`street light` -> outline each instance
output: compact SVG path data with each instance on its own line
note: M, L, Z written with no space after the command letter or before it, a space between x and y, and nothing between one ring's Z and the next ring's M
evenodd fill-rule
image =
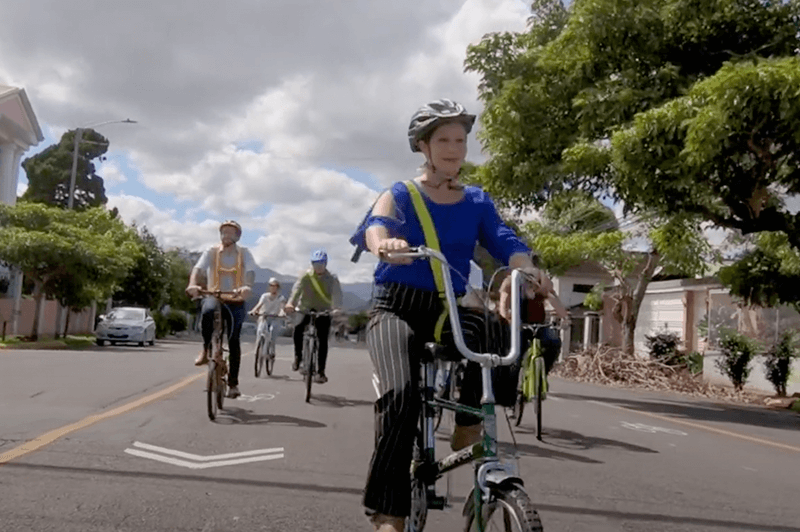
M76 177L79 147L82 135L84 130L114 123L123 123L134 124L138 122L129 118L124 120L117 120L107 121L87 126L84 126L76 129L74 140L73 158L71 171L68 204L67 208L71 210L73 208L74 196L74 192L76 181Z

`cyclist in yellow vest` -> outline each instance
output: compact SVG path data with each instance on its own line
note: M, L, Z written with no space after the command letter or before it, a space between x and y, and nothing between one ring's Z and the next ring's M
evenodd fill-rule
M324 249L313 251L311 258L312 268L299 277L295 283L285 309L287 314L291 314L297 310L301 312L311 310L319 312L329 310L336 312L341 307L342 301L341 287L338 278L327 270L328 257ZM331 320L331 316L322 316L317 318L316 323L319 346L318 356L319 370L314 382L323 384L328 380L325 373L328 349L328 342ZM292 368L295 372L299 369L302 356L302 339L305 328L311 318L306 314L300 323L296 325L293 334L295 357Z
M207 281L208 290L219 290L225 292L237 292L235 297L223 297L224 305L222 315L228 335L230 362L228 382L229 386L228 397L235 398L240 395L238 388L238 378L241 354L240 337L241 328L245 318L244 302L251 293L251 288L254 283L256 264L248 248L236 245L242 234L242 228L237 222L230 220L220 224L220 244L205 251L193 268L186 292L191 297L197 297L201 288L200 279L204 274ZM202 365L208 362L213 331L213 315L218 302L215 297L205 297L202 302L201 313L202 332L204 343L203 349L195 361L195 365Z

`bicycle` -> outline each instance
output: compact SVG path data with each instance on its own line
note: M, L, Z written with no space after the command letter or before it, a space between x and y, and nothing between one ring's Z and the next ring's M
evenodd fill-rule
M318 311L306 311L305 313L310 317L309 322L306 326L303 334L302 359L302 368L304 373L305 395L305 402L310 403L312 385L313 379L317 372L318 368L318 357L319 343L317 335L316 319L323 316L330 316L332 312L328 311L316 312Z
M427 343L421 357L421 383L422 407L412 455L411 514L406 523L406 532L423 532L429 508L441 510L447 507L447 497L437 495L435 483L445 473L468 463L475 462L474 486L466 500L463 512L466 521L465 530L480 532L491 530L517 530L521 532L540 532L544 529L513 463L501 462L498 453L497 429L494 393L492 383L492 367L514 364L520 354L520 294L524 273L518 270L512 271L512 294L511 347L507 356L474 353L465 345L450 275L450 267L444 255L437 251L422 246L403 253L390 253L394 257L403 257L415 259L435 259L440 263L444 281L445 292L450 311L449 317L457 350L467 359L481 365L483 392L480 410L435 397L434 382L437 361L451 361L447 348L435 343ZM438 460L435 457L435 408L472 414L483 419L484 431L482 441Z
M435 396L437 399L450 400L454 401L458 390L460 390L461 382L463 377L464 365L459 362L440 362L436 371L435 384ZM444 418L448 417L448 422L445 426L452 426L452 412L437 407L435 410L435 417L434 430L438 432Z
M541 343L537 335L539 329L549 326L546 324L526 324L521 327L531 332L533 338L530 346L525 355L519 375L519 385L513 411L516 426L520 425L526 402L533 401L536 415L536 438L542 442L542 405L548 391L548 382L545 362L542 354Z
M254 372L256 378L260 377L262 368L268 376L272 375L276 358L275 347L275 343L273 335L273 330L275 326L275 322L269 318L283 318L283 316L259 313L257 317L266 319L263 330L260 333L257 342L255 353L255 361Z
M228 373L227 359L223 357L223 353L227 351L223 344L224 334L224 322L222 316L223 296L235 296L239 294L235 292L212 291L200 290L200 295L215 297L217 301L214 313L213 330L211 342L211 355L208 365L206 384L206 398L207 412L210 420L214 421L219 410L223 408L224 400L228 387L227 377Z

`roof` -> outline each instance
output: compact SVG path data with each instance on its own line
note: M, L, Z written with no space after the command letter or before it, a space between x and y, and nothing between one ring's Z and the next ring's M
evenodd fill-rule
M30 102L24 89L0 84L0 121L5 128L13 131L16 137L30 146L35 145L45 139Z

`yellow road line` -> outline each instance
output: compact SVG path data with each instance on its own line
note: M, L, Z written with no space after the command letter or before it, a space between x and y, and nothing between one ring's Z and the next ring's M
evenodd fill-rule
M657 419L675 423L719 434L752 442L794 452L800 452L800 447L790 445L777 442L740 433L717 428L699 423L684 420L620 406L614 405L615 407Z
M107 411L88 416L82 420L48 432L0 455L0 467L12 460L38 450L64 436L92 425L96 423L131 411L163 398L206 376L208 372L202 372L188 377L164 389Z

